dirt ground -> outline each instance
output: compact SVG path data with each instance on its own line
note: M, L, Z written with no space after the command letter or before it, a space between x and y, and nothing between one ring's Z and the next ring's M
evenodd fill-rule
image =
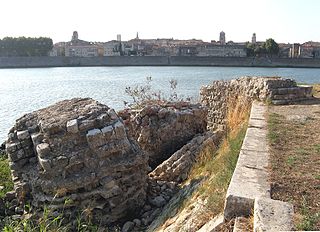
M294 205L296 230L320 230L320 98L303 102L295 105L279 106L269 106L269 136L271 155L270 160L272 191L272 198L279 200L290 202Z

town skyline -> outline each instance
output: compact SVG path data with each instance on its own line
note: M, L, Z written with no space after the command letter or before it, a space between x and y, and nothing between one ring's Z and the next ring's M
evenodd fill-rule
M320 40L320 31L316 29L320 20L320 16L317 11L320 7L320 1L312 0L301 1L297 0L247 0L239 1L227 0L222 2L213 0L199 0L195 5L193 1L187 0L183 2L164 0L160 2L156 1L152 2L145 0L133 1L125 0L120 4L116 2L107 2L99 0L92 0L89 4L82 1L76 1L72 0L65 2L58 0L53 4L47 4L39 0L31 0L27 2L22 2L18 0L4 0L2 4L3 12L0 16L1 26L0 38L7 36L15 37L22 36L34 37L45 36L52 38L54 42L69 41L70 31L79 31L81 38L87 41L107 41L114 40L117 34L122 34L122 40L129 40L135 37L137 30L141 39L167 38L182 39L200 39L204 41L218 40L217 36L222 30L227 34L226 40L244 42L249 41L253 33L257 33L257 41L264 41L269 38L282 43L300 43ZM11 16L14 8L15 16Z

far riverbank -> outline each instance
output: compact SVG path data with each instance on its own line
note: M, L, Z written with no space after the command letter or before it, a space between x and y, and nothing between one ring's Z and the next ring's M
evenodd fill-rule
M85 67L108 66L205 66L228 67L257 67L290 68L320 68L320 59L315 59L299 58L295 59L287 58L268 58L262 57L258 58L248 57L209 57L187 56L111 56L107 56L103 57L0 57L0 68L14 68L59 67Z

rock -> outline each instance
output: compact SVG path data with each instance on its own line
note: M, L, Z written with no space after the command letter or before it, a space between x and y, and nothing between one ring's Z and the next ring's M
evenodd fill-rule
M141 220L137 219L134 219L133 221L135 224L135 226L140 227L141 225Z
M160 163L166 159L178 149L193 138L196 134L205 132L207 124L206 125L207 109L199 104L195 104L187 103L182 106L180 103L169 103L166 105L147 105L140 111L129 111L127 110L119 113L123 118L128 126L129 132L138 142L143 151L149 155L149 165L153 168L160 164ZM128 114L131 115L128 121Z
M255 199L254 207L254 231L290 231L294 229L293 217L294 213L293 205L289 203L262 197Z
M186 179L193 165L198 159L199 156L205 151L209 149L213 152L217 149L216 143L218 144L222 136L222 132L218 131L214 133L210 132L195 136L191 141L186 144L173 154L169 158L159 165L150 173L149 172L149 177L155 180L160 181L164 181L167 183L162 185L161 190L164 191L167 185L171 189L175 189L176 183L180 183Z
M14 187L17 198L20 202L30 201L35 207L49 203L55 210L64 209L64 199L72 199L72 210L64 213L72 214L90 207L94 216L93 220L101 220L105 224L113 223L124 218L128 211L137 211L145 204L147 184L148 158L138 145L126 132L126 128L114 110L89 98L77 98L59 102L51 106L25 115L17 120L8 137L6 144L6 148L11 158L10 166L14 180ZM18 213L22 213L17 204L9 210ZM100 211L109 212L101 218Z
M18 140L23 141L21 140L25 140L29 138L30 138L30 134L29 134L28 130L23 130L25 131L19 131L17 132L17 136Z
M147 211L151 210L152 207L150 205L146 204L143 208L143 211Z
M67 131L71 133L77 133L79 132L78 123L77 119L72 119L74 120L69 120L66 125Z
M150 200L150 203L155 206L159 208L165 205L166 203L166 202L165 198L161 195L159 196L158 196Z
M13 221L20 221L22 218L22 216L20 215L12 215L11 218Z
M129 221L127 222L123 225L123 226L121 231L124 232L128 232L132 231L133 227L134 229L135 223L130 221Z
M10 191L6 193L4 199L6 200L4 201L9 201L9 202L16 198L16 196L15 191Z
M2 198L0 198L0 216L5 216L5 204Z
M24 213L24 209L20 207L15 207L15 210L14 210L16 214L21 215Z

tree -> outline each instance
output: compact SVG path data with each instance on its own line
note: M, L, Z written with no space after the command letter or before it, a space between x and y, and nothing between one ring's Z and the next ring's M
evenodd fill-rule
M0 56L4 57L13 56L47 56L49 52L52 48L53 46L53 42L51 38L41 37L38 38L22 37L15 38L11 37L6 37L1 40L0 41Z
M267 39L264 45L265 45L266 52L271 55L278 55L279 51L279 45L271 38L269 39Z

